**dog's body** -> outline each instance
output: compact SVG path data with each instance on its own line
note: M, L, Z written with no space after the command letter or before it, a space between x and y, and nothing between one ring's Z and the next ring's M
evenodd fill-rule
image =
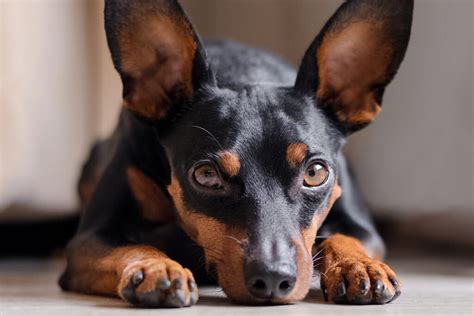
M368 124L379 110L384 88L392 79L403 57L410 33L412 1L394 1L352 1L343 5L310 47L298 72L273 55L228 41L215 41L202 45L178 4L173 1L147 0L139 4L128 1L111 1L106 4L106 28L113 59L124 84L124 109L112 138L95 146L84 169L79 188L85 211L78 233L68 248L68 266L59 283L65 289L88 293L118 296L139 306L190 306L198 300L194 277L200 282L208 280L208 270L215 270L219 283L231 299L244 303L289 303L302 299L306 295L314 266L323 273L321 280L324 293L329 300L342 303L387 303L401 294L397 278L390 268L377 260L383 257L384 247L352 182L341 149L346 135ZM360 57L373 43L381 53ZM350 56L338 66L341 52L351 45ZM313 257L313 248L317 236L326 240L314 248L322 250ZM360 48L348 35L366 40ZM364 74L361 64L375 67ZM338 77L342 71L352 82ZM350 73L355 70L362 71L364 76ZM147 34L137 32L147 27ZM379 28L389 35L379 35Z

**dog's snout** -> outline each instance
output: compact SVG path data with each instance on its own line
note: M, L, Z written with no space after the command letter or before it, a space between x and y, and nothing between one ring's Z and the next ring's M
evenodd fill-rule
M264 299L283 298L289 294L295 286L296 280L296 269L294 265L284 262L267 264L267 263L259 261L253 261L246 264L244 270L247 288L251 295L259 299Z

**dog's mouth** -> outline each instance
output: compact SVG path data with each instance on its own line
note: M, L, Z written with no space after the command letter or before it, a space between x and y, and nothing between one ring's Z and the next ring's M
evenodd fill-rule
M301 300L305 297L308 292L313 269L312 258L307 249L302 246L295 245L294 256L289 260L277 262L259 261L254 259L255 253L250 257L241 246L235 247L228 244L225 249L229 249L218 258L211 254L208 258L206 253L206 259L209 269L216 275L218 283L222 288L227 297L235 303L249 305L282 305L291 304ZM212 249L209 253L215 253Z

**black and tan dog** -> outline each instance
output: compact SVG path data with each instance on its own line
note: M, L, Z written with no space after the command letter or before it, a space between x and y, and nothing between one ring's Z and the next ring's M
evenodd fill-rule
M137 306L156 307L176 307L194 305L198 299L197 281L204 282L212 274L232 301L248 304L286 304L303 299L307 294L314 267L321 272L321 285L326 298L337 303L376 304L391 302L400 294L400 285L394 272L382 262L384 246L350 177L340 149L347 136L370 123L380 111L384 89L393 78L404 56L410 36L413 0L354 0L345 2L327 23L306 52L298 72L273 55L228 41L202 43L176 0L107 0L105 10L107 38L114 64L122 79L124 106L117 129L111 138L94 146L78 187L85 209L78 233L67 248L68 267L59 281L63 289L85 293L117 296ZM317 236L325 236L323 243L315 243Z

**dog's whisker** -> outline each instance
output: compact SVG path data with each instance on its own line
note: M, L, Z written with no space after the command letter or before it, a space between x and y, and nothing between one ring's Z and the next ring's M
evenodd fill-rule
M318 263L312 266L315 268L317 268L322 265L322 262Z
M223 254L218 251L214 249L209 248L202 246L201 246L205 251L205 256L208 258L221 263L223 260L222 261Z
M326 280L327 279L328 279L327 275L323 272L318 270L317 271L319 274L324 276Z
M211 138L212 139L216 142L221 149L224 150L223 146L220 143L214 135L208 130L200 126L194 125L192 127L199 129L203 131L208 134Z
M205 252L205 254L210 254L218 256L222 256L223 255L219 252L212 249L207 249L206 247Z
M213 255L208 255L207 257L209 260L209 262L219 263L223 263L223 260L217 257L211 256ZM205 263L205 264L206 265L208 262Z
M324 250L322 249L320 249L314 256L313 254L313 258L312 256L313 260Z
M206 257L213 259L223 260L221 259L222 257L222 255L208 251L207 253L206 251Z
M230 235L225 235L222 237L230 239L234 241L240 245L241 246L245 245L244 244L243 242L236 238Z

